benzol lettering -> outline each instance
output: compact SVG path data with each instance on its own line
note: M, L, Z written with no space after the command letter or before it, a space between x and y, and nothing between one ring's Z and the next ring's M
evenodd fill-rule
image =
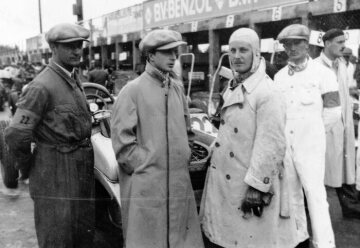
M167 10L168 2L164 1L166 2L160 2L161 15L161 19L163 20L167 19L166 14Z
M191 0L189 11L189 15L195 15L195 0Z
M252 4L253 3L251 2L256 3L259 1L257 0L229 0L229 6L230 8L239 6L243 5L247 5L248 3L248 5Z
M190 16L198 14L202 14L205 12L210 12L213 10L209 0L168 0L166 1L162 1L154 4L154 22L158 22L169 19L179 18L187 16Z

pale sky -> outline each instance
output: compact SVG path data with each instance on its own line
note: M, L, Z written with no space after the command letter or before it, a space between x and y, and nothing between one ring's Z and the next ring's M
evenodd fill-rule
M0 45L8 45L13 46L16 44L21 47L26 45L25 44L26 39L36 36L40 33L38 0L0 0ZM42 30L45 32L50 29L53 25L64 22L76 22L77 18L73 14L73 10L72 5L76 3L76 0L41 0L42 24ZM142 0L83 0L83 15L85 20L101 16L119 9L135 5L144 1Z

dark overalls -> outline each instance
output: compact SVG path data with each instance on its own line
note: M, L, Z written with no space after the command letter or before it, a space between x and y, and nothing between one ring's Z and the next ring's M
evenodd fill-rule
M19 100L17 111L10 125L6 130L6 140L12 153L17 160L17 167L25 174L29 172L30 194L34 202L34 208L35 224L39 247L43 248L54 247L69 247L73 248L93 246L94 225L95 220L94 195L93 151L90 140L91 132L91 117L83 90L78 82L70 77L58 66L54 63L50 63L48 67L31 82ZM35 139L36 146L32 156L29 144Z

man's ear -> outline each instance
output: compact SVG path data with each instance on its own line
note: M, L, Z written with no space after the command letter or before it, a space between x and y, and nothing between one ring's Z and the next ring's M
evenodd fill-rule
M148 61L151 62L153 61L153 56L154 58L155 54L151 52L149 52L147 56L148 57Z
M49 46L52 52L54 52L55 48L57 47L55 43L49 43Z
M324 43L324 47L328 47L331 41L330 40L326 40Z

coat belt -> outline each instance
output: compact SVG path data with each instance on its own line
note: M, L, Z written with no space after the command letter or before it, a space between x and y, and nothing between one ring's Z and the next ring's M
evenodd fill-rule
M80 141L68 143L51 143L43 141L38 140L36 141L36 145L40 147L43 146L47 147L54 148L58 151L62 153L66 153L74 151L80 148L83 148L92 147L92 144L90 138L86 138Z

